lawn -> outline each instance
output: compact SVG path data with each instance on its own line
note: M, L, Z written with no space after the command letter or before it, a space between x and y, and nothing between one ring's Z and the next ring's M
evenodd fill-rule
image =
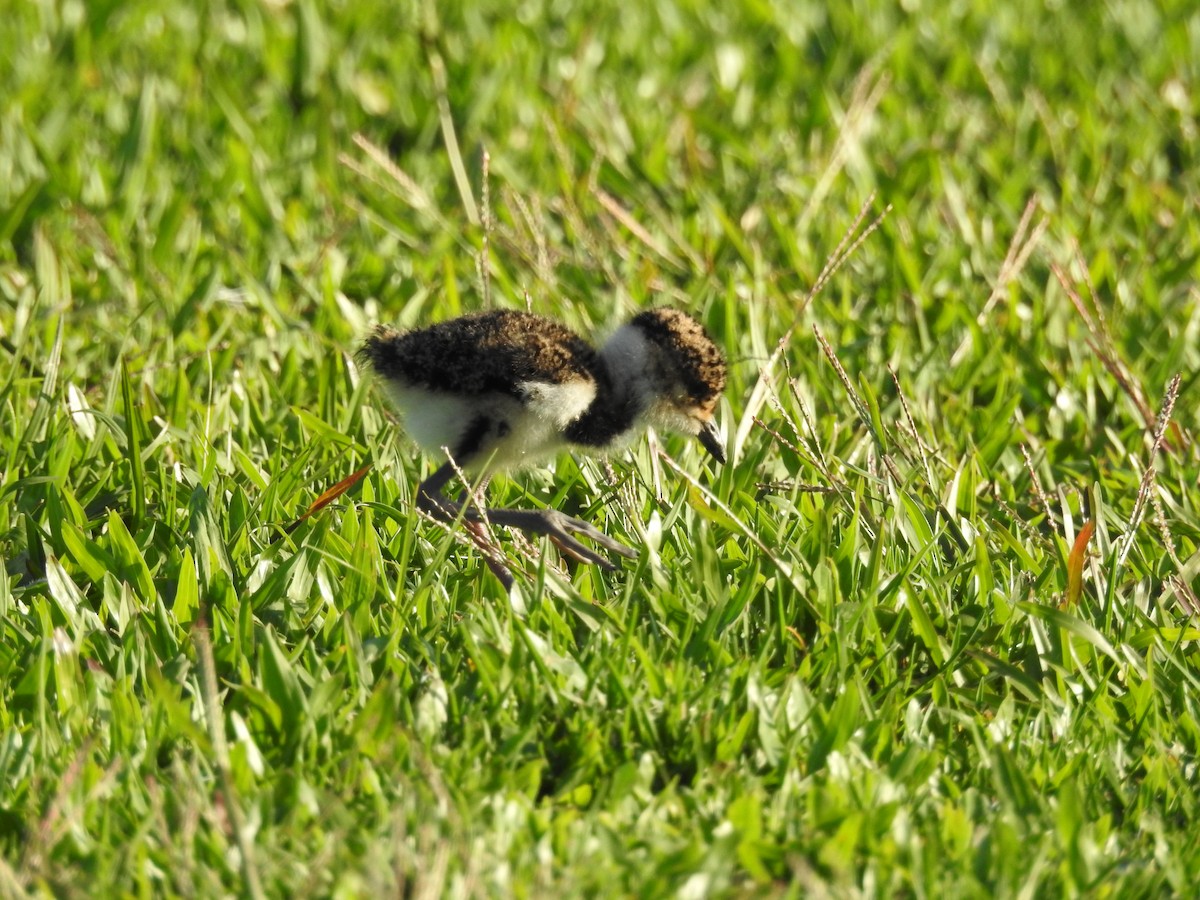
M1200 11L1189 2L780 2L370 4L311 0L33 0L8 6L0 23L0 433L0 896L29 896L1156 896L1190 894L1200 882L1200 49ZM563 509L640 551L612 572L566 563L552 546L501 533L519 587L507 595L463 534L416 515L413 487L439 463L415 452L353 352L374 322L412 327L481 308L527 306L597 338L638 310L664 303L698 316L731 360L721 418L730 462L718 467L694 443L660 435L606 461L572 457L492 483L492 503Z

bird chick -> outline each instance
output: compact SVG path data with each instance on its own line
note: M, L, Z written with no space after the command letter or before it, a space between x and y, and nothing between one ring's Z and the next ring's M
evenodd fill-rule
M726 459L713 415L726 381L725 358L696 320L675 308L657 308L636 315L597 349L565 326L549 318L511 309L470 314L407 333L379 325L358 352L380 379L408 434L428 453L448 451L450 459L417 487L417 507L443 522L466 521L489 564L507 589L514 580L480 527L482 520L549 536L566 554L579 561L614 569L611 561L575 538L577 534L614 553L633 558L637 554L584 521L553 510L474 509L441 494L458 471L479 475L485 481L493 472L535 465L565 449L597 454L622 449L648 427L695 436L719 463Z

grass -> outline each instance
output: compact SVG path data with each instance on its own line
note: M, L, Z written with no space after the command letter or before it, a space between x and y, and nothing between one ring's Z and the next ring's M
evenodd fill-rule
M1190 3L836 4L827 9L758 4L414 4L46 2L11 8L0 25L0 402L5 421L0 516L0 893L7 895L684 895L1141 896L1189 893L1200 876L1198 765L1200 241L1200 17ZM372 321L414 325L485 306L529 304L590 334L651 303L675 303L702 318L733 361L723 414L732 460L719 470L673 438L602 465L573 458L492 487L495 502L551 505L589 518L643 554L613 574L576 566L504 536L523 588L507 598L469 545L412 513L412 488L434 463L412 452L351 355ZM814 291L863 205L882 224ZM327 488L369 463L369 474L338 500L286 531Z

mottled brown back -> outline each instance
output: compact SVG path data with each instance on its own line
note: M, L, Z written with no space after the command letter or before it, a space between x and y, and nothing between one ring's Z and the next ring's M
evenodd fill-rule
M471 396L499 393L521 396L517 385L527 381L560 384L575 380L596 381L599 363L595 349L565 326L544 317L515 310L498 310L471 314L406 333L380 325L365 342L359 353L381 377L397 380L410 386Z

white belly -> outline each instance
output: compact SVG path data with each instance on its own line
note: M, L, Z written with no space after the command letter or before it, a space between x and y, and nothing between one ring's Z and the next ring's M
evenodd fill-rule
M436 454L446 448L453 451L481 418L488 420L489 429L480 443L477 455L465 464L468 469L477 470L486 464L493 470L517 468L538 463L558 452L563 447L562 430L585 411L595 397L595 384L575 381L564 386L530 381L519 386L525 394L524 402L503 393L466 398L453 394L403 386L393 381L384 383L387 395L402 417L406 433L425 451Z

